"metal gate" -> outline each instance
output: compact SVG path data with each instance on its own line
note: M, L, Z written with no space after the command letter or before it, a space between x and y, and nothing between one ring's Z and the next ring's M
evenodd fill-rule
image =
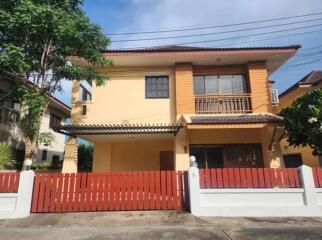
M189 199L187 173L186 171L142 171L140 172L97 173L74 173L70 174L54 173L46 173L36 174L33 191L32 208L31 212L36 213L61 212L110 211L151 210L183 210L187 209L189 205L188 201Z

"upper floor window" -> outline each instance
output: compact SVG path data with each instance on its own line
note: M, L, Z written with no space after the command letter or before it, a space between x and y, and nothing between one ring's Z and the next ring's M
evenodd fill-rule
M228 94L242 94L247 92L246 81L244 76L242 75L208 75L204 76L194 76L193 80L194 94L197 95L207 95Z
M78 100L83 101L91 101L92 99L92 86L91 82L85 81L87 80L82 80L80 84L80 86Z
M50 114L50 116L49 127L52 128L57 125L60 125L62 120L62 118L52 114Z
M145 79L145 94L146 98L169 98L169 77L167 76L146 76Z

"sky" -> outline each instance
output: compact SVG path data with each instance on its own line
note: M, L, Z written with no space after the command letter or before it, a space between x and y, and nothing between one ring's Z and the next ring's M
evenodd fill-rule
M110 36L112 43L110 48L128 48L187 43L205 41L209 42L190 44L194 46L221 47L241 47L278 46L300 44L302 47L298 54L290 60L281 68L270 76L270 80L275 80L274 88L278 88L279 94L313 70L322 70L322 14L286 20L220 28L210 28L191 31L180 31L150 34L126 35L109 35L114 33L172 30L210 26L226 25L257 21L309 14L322 12L321 0L272 0L266 1L254 0L135 0L86 0L83 7L92 22L100 25L103 32ZM64 91L55 95L70 106L71 82L64 82ZM213 35L193 36L180 38L132 41L138 39L168 37L183 35L209 34ZM282 24L298 22L292 25L276 26ZM217 33L236 30L240 32L228 33ZM242 37L240 36L262 34L256 36ZM257 28L253 30L241 31L248 28ZM286 29L295 29L282 32ZM229 40L219 40L229 38ZM257 29L261 27L267 28Z

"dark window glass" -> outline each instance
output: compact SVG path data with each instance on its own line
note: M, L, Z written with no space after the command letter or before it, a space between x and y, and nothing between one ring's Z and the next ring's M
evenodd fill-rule
M145 86L146 98L168 98L169 96L169 80L168 76L146 76L145 81Z
M284 163L286 168L295 168L299 167L303 165L301 154L291 154L287 155L283 155Z
M50 118L49 127L52 128L57 125L60 125L62 120L63 119L55 115L51 114L50 113Z
M84 105L82 107L82 115L86 115L87 111L87 107L88 106Z
M42 153L42 161L46 161L47 159L47 150L43 150Z
M196 146L190 147L190 153L188 154L195 156L197 162L198 168L221 168L224 166L223 163L223 151L222 147L214 146L210 146L204 145L206 146L194 147Z

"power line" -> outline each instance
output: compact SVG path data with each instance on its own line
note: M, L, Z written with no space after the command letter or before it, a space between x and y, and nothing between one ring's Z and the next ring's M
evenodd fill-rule
M289 16L290 17L275 18L263 20L245 22L232 24L218 25L207 26L190 28L181 28L169 30L149 31L126 32L120 33L105 33L105 35L111 35L109 36L116 35L129 35L146 34L159 33L174 32L189 31L205 29L218 28L228 27L244 25L251 24L268 22L273 21L277 21L291 19L305 17L311 16L320 15L322 14L322 12L316 12L318 13L313 13L301 15Z
M197 37L213 35L224 34L229 33L233 33L247 31L262 29L278 27L283 26L293 25L295 24L311 22L322 20L322 18L317 18L319 19L315 19L299 21L295 22L278 24L266 26L241 29L225 31L208 33L193 34L187 35L172 36L164 37L147 38L129 39L114 40L110 41L113 43L118 42L127 42L144 41L163 40L171 39L184 38L193 37Z
M313 27L322 26L322 24L314 24L316 25L312 25L300 27L286 29L273 31L260 33L257 33L245 35L233 37L223 38L219 39L215 39L199 41L186 42L182 43L174 44L177 45L187 45L196 44L213 42L231 40L235 40L237 39L263 35L272 34L283 32L292 31L294 30L305 29ZM140 47L136 47L126 48L122 48L128 50L140 48L144 49L145 48L149 48L146 46L142 47L142 46ZM165 47L170 45L168 44L169 45L165 45L149 46L152 47Z

